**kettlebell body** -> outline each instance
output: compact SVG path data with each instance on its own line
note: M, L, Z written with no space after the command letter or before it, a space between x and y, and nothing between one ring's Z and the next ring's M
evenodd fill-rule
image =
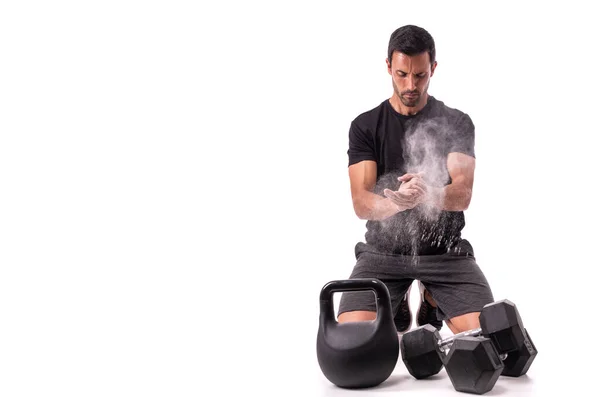
M394 324L389 291L383 282L377 279L369 278L332 281L326 284L322 289L320 296L320 315L317 339L317 355L319 364L324 375L328 380L339 387L346 388L363 388L376 386L385 381L391 374L395 368L399 357L399 342L396 328ZM370 290L374 291L377 305L377 318L373 321L338 323L334 315L333 292L361 291Z

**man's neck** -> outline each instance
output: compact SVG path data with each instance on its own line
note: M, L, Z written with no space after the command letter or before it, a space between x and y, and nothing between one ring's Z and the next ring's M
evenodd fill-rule
M409 116L414 115L421 111L426 105L429 97L428 93L425 93L420 102L417 106L413 107L408 107L404 105L395 93L389 100L392 107L395 111L403 115Z

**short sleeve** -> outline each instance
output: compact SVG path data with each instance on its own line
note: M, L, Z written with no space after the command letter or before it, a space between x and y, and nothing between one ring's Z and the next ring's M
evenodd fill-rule
M349 131L349 144L347 153L348 155L348 166L352 165L361 161L368 160L376 161L376 154L372 135L359 126L354 120L351 124Z
M466 114L462 114L458 119L453 129L453 133L449 142L448 149L448 153L455 152L459 152L470 156L475 157L475 151L474 147L475 143L475 127L470 117Z

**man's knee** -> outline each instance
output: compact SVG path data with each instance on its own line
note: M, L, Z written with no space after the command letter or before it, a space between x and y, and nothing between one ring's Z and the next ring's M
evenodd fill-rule
M451 326L449 326L453 333L457 333L479 328L480 324L479 320L480 312L473 312L462 315L454 317L449 320Z
M338 322L341 323L351 322L366 321L371 321L376 319L377 312L369 311L351 311L342 313L338 317Z

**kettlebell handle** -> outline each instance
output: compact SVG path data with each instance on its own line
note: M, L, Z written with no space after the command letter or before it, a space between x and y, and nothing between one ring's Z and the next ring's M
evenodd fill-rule
M334 320L333 305L333 293L338 292L345 292L370 290L374 291L376 295L377 307L378 312L382 310L391 312L391 307L390 294L388 289L383 282L378 279L372 278L357 278L355 279L329 281L322 289L320 295L320 303L321 313L328 319Z

